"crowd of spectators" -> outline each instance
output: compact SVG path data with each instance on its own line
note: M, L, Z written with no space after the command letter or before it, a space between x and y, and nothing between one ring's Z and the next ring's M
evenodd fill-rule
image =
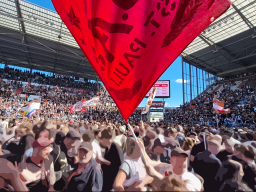
M79 89L83 89L89 91L97 92L101 85L96 83L89 82L89 81L90 80L86 79L82 82L74 79L74 77L71 77L59 75L54 75L50 76L50 72L49 74L41 72L32 72L32 74L29 70L27 71L22 71L18 69L11 68L5 67L6 68L0 70L0 78L3 79L7 79L11 80L27 82L54 86L58 85L60 87L65 87Z
M69 121L63 120L59 121L51 120L42 122L39 117L33 120L19 119L14 119L8 123L3 118L0 122L1 133L0 150L0 191L14 191L88 191L224 191L254 191L256 172L255 156L256 148L256 137L254 132L247 128L232 130L213 126L205 127L198 126L190 127L186 124L182 126L175 123L149 123L141 121L131 121L131 130L122 121L114 121L115 117L102 120L75 120ZM136 137L132 136L134 131Z
M43 119L47 119L51 118L58 119L78 119L85 118L97 120L102 119L107 115L110 119L119 120L123 120L121 115L115 106L105 105L112 99L104 95L101 98L101 102L104 106L91 109L89 107L86 113L81 113L69 114L69 107L73 105L77 102L85 99L88 100L99 95L98 91L96 83L84 82L77 82L72 79L67 79L67 77L48 77L44 74L36 73L22 72L16 69L5 68L4 73L0 73L2 78L10 79L10 83L1 82L1 88L0 92L1 102L1 116L13 118L18 118L22 117L21 110L22 106L26 105L29 101L13 93L23 86L22 93L27 94L33 94L41 97L41 109L38 113L37 116ZM225 101L225 107L231 109L231 114L222 114L216 115L212 108L212 103L214 95L214 90L208 89L190 102L186 103L175 109L165 110L164 117L164 121L167 122L183 124L196 124L205 126L214 125L229 127L240 126L250 126L255 127L256 118L255 114L256 106L256 82L254 79L250 79L239 88L233 91L230 88L235 85L235 81L231 80L222 84L223 88L219 91L215 93L218 99ZM25 86L17 81L26 81L28 76L36 83L40 84L40 86ZM141 117L139 110L136 110L129 120L139 120ZM49 85L62 87L68 86L60 91L56 87L44 86L48 84ZM81 88L86 91L77 90L73 88ZM81 84L86 87L78 87ZM56 92L52 95L52 90ZM49 82L44 80L48 78ZM60 82L68 82L63 84Z
M141 110L136 110L129 119L131 130L128 126L115 106L106 103L111 103L111 99L106 95L98 94L89 90L83 91L76 89L72 86L65 89L55 84L51 87L44 84L39 86L21 85L13 75L10 82L1 81L0 98L1 96L0 143L0 190L5 191L125 191L251 191L255 191L256 166L255 162L256 154L255 105L255 80L251 80L233 92L230 88L234 83L225 83L222 91L216 93L217 98L225 101L225 107L231 108L231 113L227 115L217 115L213 113L212 108L213 92L206 91L190 102L176 109L166 111L164 122L152 123L146 121L146 117L141 115ZM41 108L32 118L24 118L21 112L21 108L29 103L28 97L22 98L20 94L41 96ZM100 96L100 102L96 108L89 107L85 113L70 113L69 107L84 99L88 100L96 96ZM22 93L15 94L21 87Z
M107 95L100 92L93 92L89 89L90 90L78 90L71 88L64 89L64 88L54 86L54 87L43 85L37 86L25 85L25 86L15 80L11 80L7 83L3 81L0 82L1 87L0 92L0 98L1 102L0 109L0 116L11 119L14 118L25 118L21 112L22 107L30 103L29 97L35 95L41 97L41 105L40 110L33 116L36 118L40 118L43 120L55 119L57 120L80 119L103 120L107 118L118 121L120 121L123 119L116 106L112 103L112 99ZM80 113L70 113L70 107L76 103L82 100L89 100L98 96L100 97L100 103L96 108L92 108L88 107L86 112ZM136 110L130 118L131 120L140 119L140 110ZM21 93L14 95L21 87L22 89ZM28 97L21 97L22 94Z
M235 89L234 91L230 89L234 84L234 81L227 82L222 85L223 87L222 91L215 92L209 88L210 91L207 90L197 97L190 102L188 102L176 109L166 110L165 115L165 120L171 122L176 123L207 125L213 125L217 126L217 121L219 126L233 127L238 126L250 126L255 127L256 123L256 80L253 79L248 81L240 88ZM212 108L213 104L214 95L216 95L217 99L225 102L225 108L230 108L231 112L230 114L222 114L216 115Z

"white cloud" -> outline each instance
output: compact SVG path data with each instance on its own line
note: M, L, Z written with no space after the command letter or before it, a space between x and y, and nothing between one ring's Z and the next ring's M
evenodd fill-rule
M165 103L165 107L169 106L169 103Z
M182 83L183 81L182 79L178 79L174 81L177 83ZM188 83L189 81L190 80L185 80L184 79L184 83Z

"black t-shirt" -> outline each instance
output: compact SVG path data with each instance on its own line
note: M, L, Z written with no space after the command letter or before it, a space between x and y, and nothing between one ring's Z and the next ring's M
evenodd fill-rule
M200 144L195 144L192 149L191 151L191 155L195 156L199 153L204 151L205 150L204 141L202 142L198 143Z
M219 152L216 157L222 162L226 160L228 155L232 155L232 153L227 152L229 151L224 150L224 151Z
M105 159L111 162L111 165L104 165L104 163L101 167L103 172L103 186L102 191L110 191L113 187L114 182L117 174L122 163L124 158L123 155L122 149L116 144L114 143L112 143L109 149L107 147L104 157Z
M204 180L204 187L205 191L218 191L219 187L217 183L214 182L216 174L221 166L221 161L220 163L219 159L214 156L211 156L211 153L208 151L203 151L195 156L195 159L193 163L191 163L191 165L196 173L201 176Z

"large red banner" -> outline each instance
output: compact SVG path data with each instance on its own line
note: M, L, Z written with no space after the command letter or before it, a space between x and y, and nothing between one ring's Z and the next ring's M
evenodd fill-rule
M115 102L126 121L139 104L149 90L162 74L181 53L199 34L228 9L231 4L230 0L52 0L57 11L91 64Z

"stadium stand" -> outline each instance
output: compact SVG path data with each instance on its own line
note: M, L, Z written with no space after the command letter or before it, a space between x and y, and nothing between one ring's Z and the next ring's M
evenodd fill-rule
M115 105L102 85L98 83L99 79L67 28L62 22L57 13L22 0L0 0L0 63L4 63L4 68L0 70L0 191L34 191L38 192L59 191L208 191L255 191L256 165L256 78L255 51L256 1L235 0L229 10L214 22L191 43L181 55L183 60L189 64L190 77L191 81L191 65L197 69L204 70L201 77L207 84L202 85L204 90L190 95L189 101L173 109L165 108L164 120L156 123L149 122L146 115L141 115L141 109L135 110L129 120L134 136ZM78 103L78 108L83 106L82 100L90 101L99 95L99 103L93 107L86 107L86 112L71 112L70 108ZM212 107L215 94L219 101L224 101L224 108L230 108L230 114L216 114ZM29 119L21 110L32 103L40 99L40 108ZM8 67L10 65L26 68L26 71ZM42 73L37 71L48 71ZM192 88L192 81L189 86Z

